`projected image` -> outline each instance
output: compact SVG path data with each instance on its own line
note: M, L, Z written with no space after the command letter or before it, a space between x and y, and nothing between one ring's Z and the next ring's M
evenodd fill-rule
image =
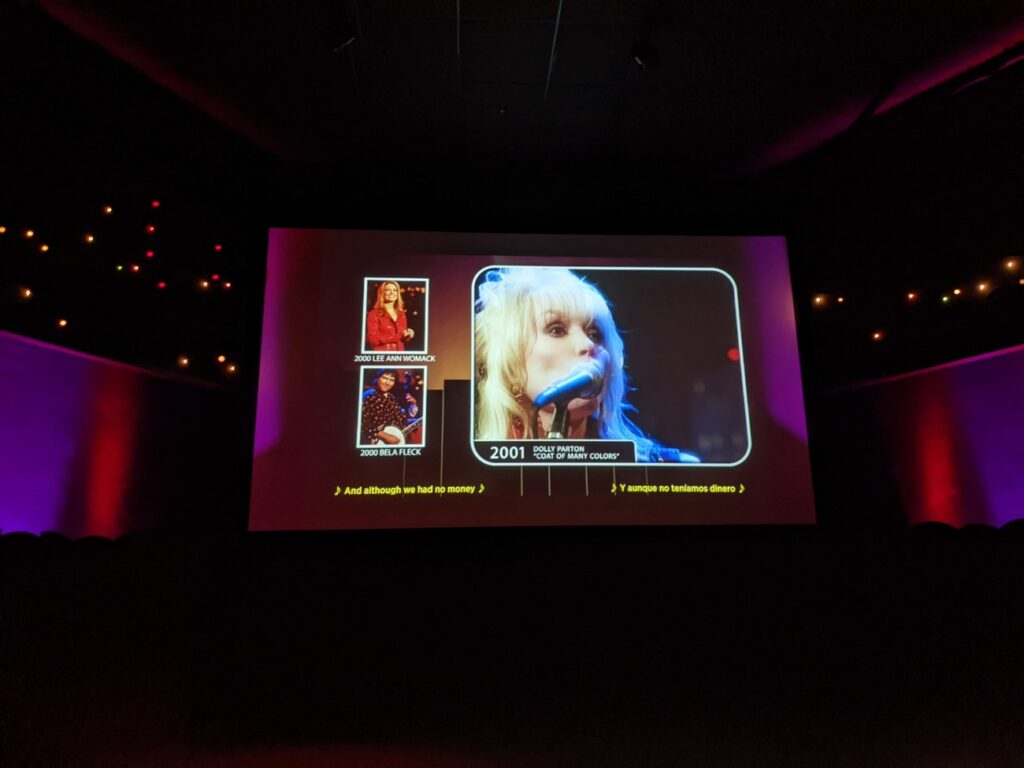
M482 269L475 282L473 438L478 459L491 464L657 464L734 466L745 458L750 448L749 423L741 357L735 284L725 272L715 269L568 268L511 266Z
M362 351L382 353L423 352L427 350L427 335L428 279L407 278L367 277L364 281L365 289L364 326Z
M357 448L402 448L408 446L422 446L424 442L426 371L425 367L405 368L380 368L365 366L361 369L362 390L359 401Z
M252 530L376 529L464 527L811 523L814 509L792 290L784 238L349 231L276 229L270 233L255 437L250 523Z

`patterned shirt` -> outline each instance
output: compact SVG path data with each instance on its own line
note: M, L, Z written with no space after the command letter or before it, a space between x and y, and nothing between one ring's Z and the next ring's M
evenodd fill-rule
M400 406L396 397L390 392L383 393L374 389L368 391L362 402L361 431L361 444L366 445L376 444L378 440L377 435L384 426L392 426L402 430L406 423L406 411Z

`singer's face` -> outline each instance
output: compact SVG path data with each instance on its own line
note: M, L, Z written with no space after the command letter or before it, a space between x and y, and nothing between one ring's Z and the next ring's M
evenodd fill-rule
M602 348L602 335L599 329L585 317L564 312L546 307L536 314L536 336L532 348L527 352L526 363L527 382L526 393L532 401L543 390L554 382L568 374L574 367L597 354ZM569 403L571 420L575 420L591 414L598 408L599 398L584 399L578 398Z
M396 285L392 283L386 283L383 288L383 297L385 302L390 303L397 301L398 295L398 290Z

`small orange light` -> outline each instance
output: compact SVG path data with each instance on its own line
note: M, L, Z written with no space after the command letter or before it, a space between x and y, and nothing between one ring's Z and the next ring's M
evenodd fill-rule
M919 296L914 292L909 292L907 295L907 300L912 302L916 300Z
M884 332L879 330L880 331L875 331L872 335L872 339L875 341L881 341L884 337Z
M813 297L813 304L816 306L821 306L825 304L826 300L825 295L820 294Z
M962 293L961 289L957 288L958 289L954 289L952 293L956 296L962 295L960 294Z
M206 280L200 280L199 283L199 287L204 290L208 288L210 283Z
M113 209L111 206L107 205L108 206L104 206L103 211L104 214L109 215L113 213Z
M177 363L180 367L185 368L189 366L189 360L187 356L179 356Z
M219 355L216 359L218 363L223 363L226 361L226 357L223 355Z
M5 234L7 230L8 229L4 226L0 226L0 234Z
M977 288L979 292L985 292L988 288L988 284L984 282L978 284Z
M1015 259L1010 259L1005 262L1005 268L1009 271L1016 271L1020 263Z
M57 321L57 326L61 328L65 328L68 324L67 320L62 318Z
M40 247L40 251L44 253L48 251L50 247L46 244L42 244Z
M226 282L224 283L223 284L223 288L226 289L231 289L232 285L230 282Z
M86 234L84 237L84 241L87 243L91 244L95 241L95 237L91 234Z
M235 373L237 369L235 365L231 364L226 367L226 371L229 373Z
M31 298L33 294L32 290L27 287L22 287L19 291L19 295L22 299L27 300Z
M837 303L841 303L840 304L844 303L845 299L841 296L837 298Z
M137 273L141 270L140 265L136 264L131 264L130 269L133 273Z
M26 230L24 234L26 238L30 238L34 237L35 233L33 230L29 229L30 230Z

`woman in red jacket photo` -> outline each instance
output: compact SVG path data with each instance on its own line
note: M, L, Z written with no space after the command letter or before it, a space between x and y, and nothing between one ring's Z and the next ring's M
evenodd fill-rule
M411 340L415 335L414 330L408 327L408 322L400 285L396 281L381 282L377 289L376 300L366 319L366 346L373 351L384 352L404 351L406 342Z

